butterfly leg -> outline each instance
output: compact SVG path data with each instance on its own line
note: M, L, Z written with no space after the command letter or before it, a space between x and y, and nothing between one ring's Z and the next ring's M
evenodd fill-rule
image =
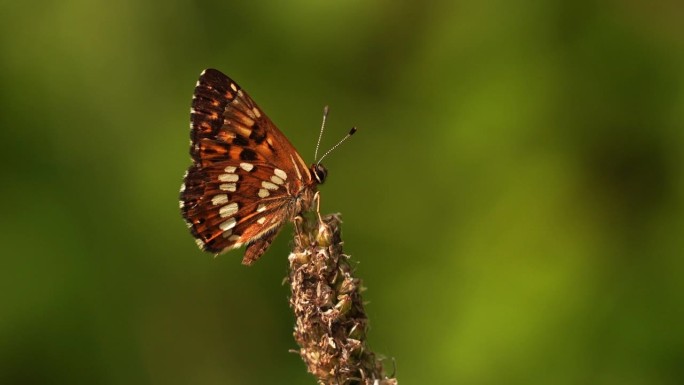
M316 204L316 212L318 219L319 223L323 223L323 221L320 212L320 193L321 192L317 191L316 192L314 195L313 200L315 200Z
M301 233L302 234L303 229L301 227L304 220L304 218L298 215L293 218L293 224L295 229L295 233L296 233L298 237Z

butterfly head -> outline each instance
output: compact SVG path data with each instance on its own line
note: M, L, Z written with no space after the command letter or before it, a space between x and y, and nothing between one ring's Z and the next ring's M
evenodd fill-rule
M319 184L323 184L325 182L327 175L327 170L322 164L318 163L315 163L311 165L310 170L311 173L316 180L318 185Z

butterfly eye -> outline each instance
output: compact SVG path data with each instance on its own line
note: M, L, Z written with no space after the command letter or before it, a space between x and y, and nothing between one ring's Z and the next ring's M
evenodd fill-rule
M311 171L314 176L319 184L323 184L325 182L327 175L327 169L321 164L313 164L311 167Z

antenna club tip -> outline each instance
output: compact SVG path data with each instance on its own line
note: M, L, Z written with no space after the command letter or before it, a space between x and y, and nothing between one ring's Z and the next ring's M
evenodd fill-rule
M330 106L326 105L324 107L324 114L327 114L329 111L329 107Z
M348 135L350 135L350 136L355 134L357 130L357 128L356 127L352 127L351 130L350 130Z

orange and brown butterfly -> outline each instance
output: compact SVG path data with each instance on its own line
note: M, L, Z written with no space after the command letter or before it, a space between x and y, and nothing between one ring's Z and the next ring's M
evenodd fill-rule
M242 263L249 266L266 251L285 222L310 209L317 193L317 186L325 181L328 172L320 162L307 166L295 148L243 89L226 75L215 69L207 69L201 74L194 91L191 112L190 153L193 162L187 171L181 188L180 205L182 215L201 250L218 254L247 245Z

